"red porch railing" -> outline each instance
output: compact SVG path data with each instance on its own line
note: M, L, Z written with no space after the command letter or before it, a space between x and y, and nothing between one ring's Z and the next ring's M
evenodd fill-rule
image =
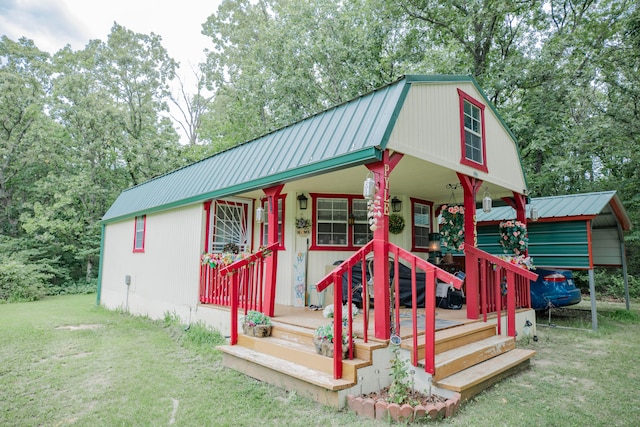
M466 246L464 255L471 260L466 265L477 266L478 271L479 293L478 309L486 323L488 313L496 312L497 316L497 333L501 334L501 313L506 304L507 318L507 334L512 337L516 336L515 311L519 308L531 308L530 293L530 280L536 280L538 275L527 269L511 263L472 246Z
M264 302L265 262L264 257L271 254L276 257L275 248L279 245L275 243L227 266L212 267L208 264L202 264L200 270L200 285L199 298L202 303L231 306L231 276L227 273L221 274L222 270L231 268L235 271L242 267L237 285L238 299L241 309L262 311Z
M265 256L269 256L277 257L277 248L279 244L277 242L229 265L219 269L219 274L228 281L228 300L230 308L231 319L230 330L230 344L233 345L237 344L238 332L238 312L239 308L244 309L245 316L248 310L263 311L264 296Z
M393 259L394 284L393 293L395 297L391 303L394 308L393 326L396 335L400 334L399 264L402 259L410 265L412 273L411 281L412 285L412 314L413 342L412 364L417 367L418 357L418 349L417 292L419 286L425 288L425 371L435 374L435 301L436 279L449 283L459 289L462 285L462 281L458 278L407 251L392 244L388 244L387 257ZM362 298L363 304L367 304L369 297L366 282L366 256L372 252L373 243L372 241L338 266L315 286L320 292L330 285L334 285L334 319L342 319L342 303L346 300L348 313L346 325L348 336L352 336L353 324L351 313L353 288L352 267L362 262ZM342 378L342 343L340 339L334 339L334 379ZM368 342L368 310L365 305L363 312L363 341ZM334 322L334 337L341 337L343 329L342 322ZM343 274L347 274L347 294L345 299L343 295ZM424 281L420 283L417 279L417 270L422 270L425 274ZM353 343L349 340L349 358L353 358Z

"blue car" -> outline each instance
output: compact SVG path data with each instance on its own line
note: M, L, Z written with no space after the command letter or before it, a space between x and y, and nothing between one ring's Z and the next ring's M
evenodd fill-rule
M576 287L570 270L553 270L537 269L533 271L538 274L538 280L530 282L531 304L533 309L538 311L545 310L550 308L567 306L576 304L581 301L581 291Z

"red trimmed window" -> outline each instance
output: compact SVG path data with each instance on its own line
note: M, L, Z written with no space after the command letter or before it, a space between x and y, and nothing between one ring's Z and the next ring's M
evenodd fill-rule
M312 199L313 211L312 249L352 250L365 245L373 238L373 234L368 225L367 208L367 202L362 196L344 195L311 194Z
M283 250L285 249L284 244L284 228L285 208L285 204L284 202L286 195L281 195L277 197L278 215L278 240L279 244L278 249ZM261 204L263 208L265 213L260 236L260 245L266 246L268 243L268 231L269 223L268 225L269 217L268 213L269 209L268 201L266 198L261 200Z
M412 251L419 252L428 252L429 244L429 235L432 229L432 209L433 203L422 200L411 198L412 224Z
M144 252L145 239L146 229L146 215L141 216L136 216L134 224L134 235L133 252Z
M485 127L484 112L485 106L458 88L460 108L461 148L462 155L461 160L462 164L487 172L488 170L486 163L486 146Z

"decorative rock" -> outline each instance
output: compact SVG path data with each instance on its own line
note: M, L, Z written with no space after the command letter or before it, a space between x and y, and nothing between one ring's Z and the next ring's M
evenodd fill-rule
M425 407L421 405L417 405L414 409L414 420L418 420L426 417L427 416L427 412Z
M446 417L450 417L454 415L456 410L456 404L457 402L453 399L448 399L445 403L446 408L445 415Z
M371 420L375 419L375 402L372 398L368 398L363 401L363 402L361 415L368 418L373 419Z
M437 417L440 419L445 418L446 414L446 406L445 404L441 402L437 402L435 405L436 409L437 409L438 413Z
M436 420L438 415L438 410L435 405L431 404L429 404L428 406L427 404L426 410L432 420Z
M377 401L375 405L375 418L378 420L383 420L387 419L388 415L388 405L386 402L382 401Z
M400 417L399 421L409 422L413 422L413 418L414 410L412 406L408 404L403 404L400 408Z
M395 403L388 403L388 409L387 407L389 414L393 420L399 420L401 415L400 410L400 405L399 405Z

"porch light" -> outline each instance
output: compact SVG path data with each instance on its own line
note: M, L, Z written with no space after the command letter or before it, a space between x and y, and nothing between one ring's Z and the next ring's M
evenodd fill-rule
M429 233L428 239L429 237L428 247L430 252L439 252L441 248L441 244L440 243L441 237L440 233Z
M489 194L488 188L486 186L485 188L484 197L482 201L482 208L483 212L487 213L491 212L492 208L492 200Z
M391 201L392 211L395 212L399 212L401 211L402 201L396 197L394 196Z
M530 210L530 217L531 221L537 221L539 218L539 214L538 209L532 206Z
M376 184L371 172L370 172L364 182L363 191L363 197L366 199L370 200L374 198L375 197L376 189Z
M307 208L307 204L308 198L302 192L297 198L300 210L306 210Z
M255 218L256 223L263 223L264 221L265 216L264 215L264 208L261 206L260 206L256 209Z

